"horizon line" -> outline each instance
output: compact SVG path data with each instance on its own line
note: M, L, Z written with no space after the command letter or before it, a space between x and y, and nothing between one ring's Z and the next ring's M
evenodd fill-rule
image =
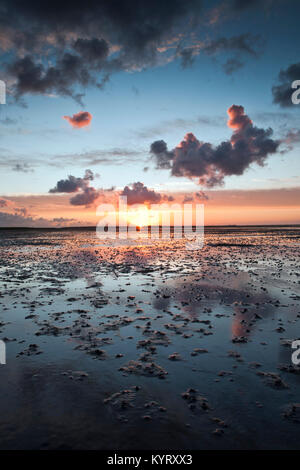
M95 225L87 225L85 226L78 226L48 227L19 226L5 227L0 227L0 230L73 230L78 230L83 229L96 230L97 226ZM300 221L299 223L281 224L227 224L205 225L203 226L209 228L236 227L300 227ZM138 226L137 224L135 228L140 227L140 230L144 229L153 228L162 228L161 225ZM132 227L133 230L135 225L129 226L126 225L116 226L117 229L121 227L123 228ZM179 227L184 228L184 225L176 225L170 226L170 230L172 228ZM197 226L188 226L189 227L194 228Z

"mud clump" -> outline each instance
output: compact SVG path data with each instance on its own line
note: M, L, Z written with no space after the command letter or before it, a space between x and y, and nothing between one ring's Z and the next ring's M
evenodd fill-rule
M136 388L134 389L126 389L119 392L114 393L108 397L103 400L103 404L108 404L112 407L117 410L124 410L134 407L133 402L136 397Z
M22 356L24 355L28 356L37 355L41 354L42 352L37 344L30 344L28 347L19 353L18 353L16 357Z
M150 377L157 377L161 379L165 379L163 378L169 373L160 366L154 362L143 362L140 360L132 360L123 366L118 369L126 374L132 374L145 376Z
M287 384L283 381L279 374L278 374L271 372L264 372L260 371L256 373L258 374L257 375L265 379L264 382L265 380L266 385L267 385L275 389L285 389L289 388Z
M300 403L292 403L287 405L286 409L282 415L284 418L295 423L300 423Z
M189 407L192 411L202 410L203 411L207 411L211 409L206 398L197 393L197 389L190 388L189 389L181 394L182 398L186 401Z

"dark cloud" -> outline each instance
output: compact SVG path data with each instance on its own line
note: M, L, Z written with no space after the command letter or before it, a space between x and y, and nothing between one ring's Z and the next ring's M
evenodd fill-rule
M247 33L238 36L228 37L222 37L218 39L210 41L204 48L203 51L208 54L211 55L225 51L235 51L245 53L256 57L258 53L256 49L257 46L261 45L261 40L260 36Z
M41 63L37 63L33 57L27 55L8 65L7 69L9 74L16 80L14 87L14 94L17 99L26 93L41 94L52 94L56 93L63 96L72 96L78 103L82 104L82 94L73 92L73 86L78 84L84 87L91 83L96 83L84 63L86 63L78 56L68 52L58 59L55 66L51 65L49 66Z
M178 54L181 58L181 64L183 68L187 68L192 66L194 64L195 60L195 58L194 53L195 53L194 49L190 47L187 47L179 51Z
M90 185L90 181L93 181L95 176L91 170L87 169L83 178L69 175L67 179L58 181L55 187L49 190L49 193L78 193L70 199L70 205L81 206L88 206L95 202L99 196L101 191L96 189Z
M230 58L232 59L228 59L223 65L223 68L226 74L229 75L233 74L235 72L245 65L240 60L235 58Z
M150 151L155 159L157 168L161 168L170 169L173 176L182 177L187 177L192 179L197 178L200 185L211 187L218 185L223 185L225 176L236 175L241 175L254 163L263 166L268 155L276 153L281 142L277 140L272 139L273 132L271 128L265 129L255 127L249 117L245 114L243 106L232 105L228 110L229 119L227 124L233 131L231 139L223 142L217 146L214 146L210 143L200 141L191 133L186 134L184 140L174 149L170 151L164 141L157 141L151 144Z
M55 187L49 190L49 193L72 193L78 191L85 183L83 179L82 178L78 178L71 175L69 175L67 179L58 181Z
M209 12L210 24L215 24L221 21L228 20L241 20L241 15L247 13L251 9L264 10L268 14L270 13L275 3L279 3L279 0L263 0L265 1L257 0L225 0L220 2L213 6ZM286 2L288 0L283 0Z
M82 93L74 92L74 86L80 85L85 87L91 84L103 87L108 78L106 73L99 84L95 72L103 71L108 52L108 44L102 39L93 38L91 39L79 39L70 46L70 51L64 52L60 52L60 45L56 44L55 52L56 56L55 60L50 64L47 62L39 60L36 55L28 54L21 58L18 58L7 65L7 72L15 82L13 89L16 99L27 93L40 94L58 94L64 96L72 96L78 103L82 104Z
M92 118L92 116L89 112L85 111L81 111L71 116L73 117L67 116L63 116L63 118L67 120L73 128L80 128L88 126L91 122Z
M55 187L49 190L49 193L71 193L79 191L80 189L84 190L85 188L89 186L89 181L92 181L94 178L93 172L90 170L86 170L83 178L79 177L75 177L71 175L69 175L67 179L58 181Z
M153 190L149 190L144 184L140 182L136 182L129 186L125 186L123 190L120 195L127 197L127 205L140 204L145 204L143 203L153 204L161 202L164 198L161 194L156 192Z
M121 71L134 71L157 65L161 65L180 56L183 68L191 65L200 51L210 55L225 52L233 52L256 56L259 37L249 34L244 34L229 38L224 37L208 42L205 47L198 48L197 42L201 42L199 25L203 23L202 0L132 0L128 3L121 0L67 0L63 2L56 0L44 0L42 4L34 0L23 2L19 0L3 0L1 5L0 24L2 31L0 46L6 53L6 69L14 96L20 100L26 93L58 95L73 98L82 105L83 91L89 84L103 89L111 74ZM231 73L237 69L237 63L225 66ZM238 5L232 5L232 10L239 10ZM189 24L188 33L182 33Z
M282 107L289 107L294 106L291 99L292 93L296 91L291 88L292 82L296 80L300 80L300 62L291 65L286 69L279 72L278 78L279 84L272 87L273 102L278 104Z
M78 193L70 199L70 203L71 205L80 206L88 206L95 202L99 196L99 191L92 187L87 186L83 189L84 190Z
M150 152L154 155L158 157L156 162L157 164L157 168L162 169L167 169L171 168L173 159L174 159L174 155L173 151L168 151L166 142L164 140L160 140L152 143L150 147Z
M232 6L233 10L237 10L237 11L255 7L260 5L261 4L260 0L233 0L232 2Z
M181 66L184 68L191 67L195 61L196 57L201 53L212 56L222 53L234 53L236 57L228 58L226 62L223 66L223 68L227 74L231 74L240 68L244 65L240 58L241 55L249 55L253 57L257 57L261 50L263 43L259 35L255 35L247 33L236 36L228 37L222 37L212 40L208 40L204 45L201 40L200 43L196 41L194 45L183 48L181 44L178 45L176 54L181 60Z
M45 0L42 5L34 0L28 0L26 4L18 0L3 0L0 18L3 34L0 43L5 50L10 50L12 59L9 61L7 69L11 77L15 81L14 90L15 96L19 98L26 93L55 93L61 95L74 97L77 101L81 101L82 94L75 90L78 85L84 87L90 84L103 86L111 73L123 70L135 70L156 64L159 56L158 48L167 40L173 37L190 18L195 26L200 18L202 0L167 0L163 1L133 0L126 2L119 0L88 0L84 2L76 0L71 1Z
M108 57L109 49L108 43L103 39L94 38L90 39L86 39L78 38L75 42L73 46L74 50L81 55L82 61L88 64L92 68L96 70L100 69L103 65L103 61Z

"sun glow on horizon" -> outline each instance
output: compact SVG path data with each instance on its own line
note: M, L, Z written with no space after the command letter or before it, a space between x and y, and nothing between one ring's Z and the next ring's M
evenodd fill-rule
M145 226L157 224L159 219L157 213L151 209L150 209L146 206L141 206L137 209L129 209L126 215L127 223L131 225L136 226L140 228Z

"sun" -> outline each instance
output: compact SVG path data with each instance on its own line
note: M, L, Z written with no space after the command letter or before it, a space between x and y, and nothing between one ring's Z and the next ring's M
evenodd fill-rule
M128 210L127 217L127 222L132 225L140 228L153 224L153 223L156 218L156 216L152 210L145 206L144 206L137 209L132 210Z

